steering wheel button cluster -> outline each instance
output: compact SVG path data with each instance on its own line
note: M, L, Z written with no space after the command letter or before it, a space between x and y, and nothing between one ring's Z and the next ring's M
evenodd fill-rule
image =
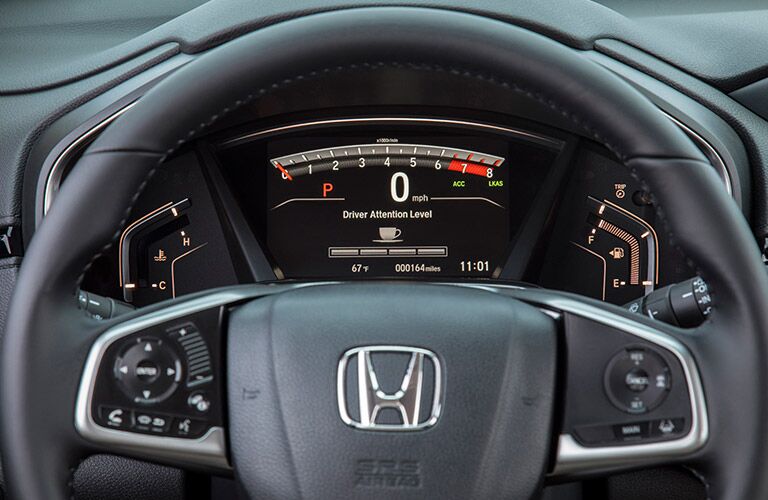
M685 418L678 417L674 418L667 418L602 425L581 426L574 429L575 434L579 441L587 445L610 444L619 444L627 442L644 441L658 441L678 438L686 431Z
M172 418L167 416L156 414L140 412L136 412L134 415L133 429L140 431L159 433L165 433L168 431Z
M214 306L186 318L139 329L114 341L107 347L101 360L100 374L92 399L92 414L96 425L127 434L142 434L153 439L170 437L188 440L193 443L198 439L219 439L216 432L221 432L222 422L221 386L214 382L219 360L219 345L217 341L221 316L220 310ZM205 375L205 380L197 380L190 384L189 373ZM206 437L210 433L215 438Z
M656 352L646 347L626 349L613 356L606 369L604 379L605 390L611 402L618 408L623 411L636 414L648 412L658 407L665 399L670 388L669 368L665 360Z
M162 401L169 397L175 390L181 377L181 362L175 351L160 339L154 338L138 338L136 342L129 345L116 360L114 372L121 388L127 396L137 403L152 404Z

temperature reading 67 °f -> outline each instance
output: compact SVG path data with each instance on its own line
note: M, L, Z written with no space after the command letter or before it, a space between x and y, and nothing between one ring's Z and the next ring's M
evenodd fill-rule
M369 266L357 263L351 265L351 271L354 273L367 273L369 270Z

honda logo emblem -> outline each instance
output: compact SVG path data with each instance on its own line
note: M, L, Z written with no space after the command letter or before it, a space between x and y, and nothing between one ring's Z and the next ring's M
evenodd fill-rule
M358 429L390 431L410 431L423 429L433 426L439 418L441 407L442 374L439 360L433 352L420 348L400 346L368 346L351 349L344 354L339 362L337 384L339 412L343 421L349 425ZM394 391L387 392L383 389L373 359L374 355L393 355L397 355L405 361L403 372L397 372L397 379L399 383ZM385 410L395 410L399 415L399 423L382 423L380 417ZM349 415L355 411L348 406L356 395L358 415ZM348 380L354 380L356 374L356 384L348 384ZM432 393L430 398L425 388Z

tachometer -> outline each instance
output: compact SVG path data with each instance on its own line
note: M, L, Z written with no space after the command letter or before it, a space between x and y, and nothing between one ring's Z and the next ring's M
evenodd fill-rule
M485 153L445 147L415 144L377 143L375 144L361 144L314 150L272 159L271 163L279 170L285 180L291 181L297 176L353 168L378 167L411 168L424 168L451 171L493 179L495 168L502 165L504 158Z

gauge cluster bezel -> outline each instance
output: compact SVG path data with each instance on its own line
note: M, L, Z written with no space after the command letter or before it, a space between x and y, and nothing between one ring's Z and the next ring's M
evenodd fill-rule
M219 223L236 280L220 284L279 281L285 279L268 249L264 232L254 227L248 210L233 192L231 180L227 176L219 151L222 144L258 140L263 141L286 134L327 133L345 122L352 124L360 123L419 124L430 123L458 130L480 130L484 133L537 140L557 146L561 152L553 162L546 177L537 188L536 195L525 208L524 220L516 227L505 250L506 260L494 276L408 276L403 279L418 279L508 283L523 282L536 285L553 286L552 282L542 281L542 270L552 262L549 247L552 243L553 229L562 209L563 197L578 156L585 148L598 151L618 168L625 168L604 148L574 133L536 121L503 114L456 108L413 106L367 106L284 114L275 117L241 122L217 130L185 146L174 158L183 154L194 155L203 175L215 210L209 214ZM661 282L672 282L672 278L687 279L691 273L675 263L677 274ZM108 266L94 264L94 273L109 274ZM310 281L319 277L294 275L290 278L295 281ZM366 277L361 279L393 279L387 277ZM260 190L256 197L265 198L264 192ZM103 295L121 297L107 291ZM337 277L325 275L325 280ZM346 279L350 276L337 276Z

